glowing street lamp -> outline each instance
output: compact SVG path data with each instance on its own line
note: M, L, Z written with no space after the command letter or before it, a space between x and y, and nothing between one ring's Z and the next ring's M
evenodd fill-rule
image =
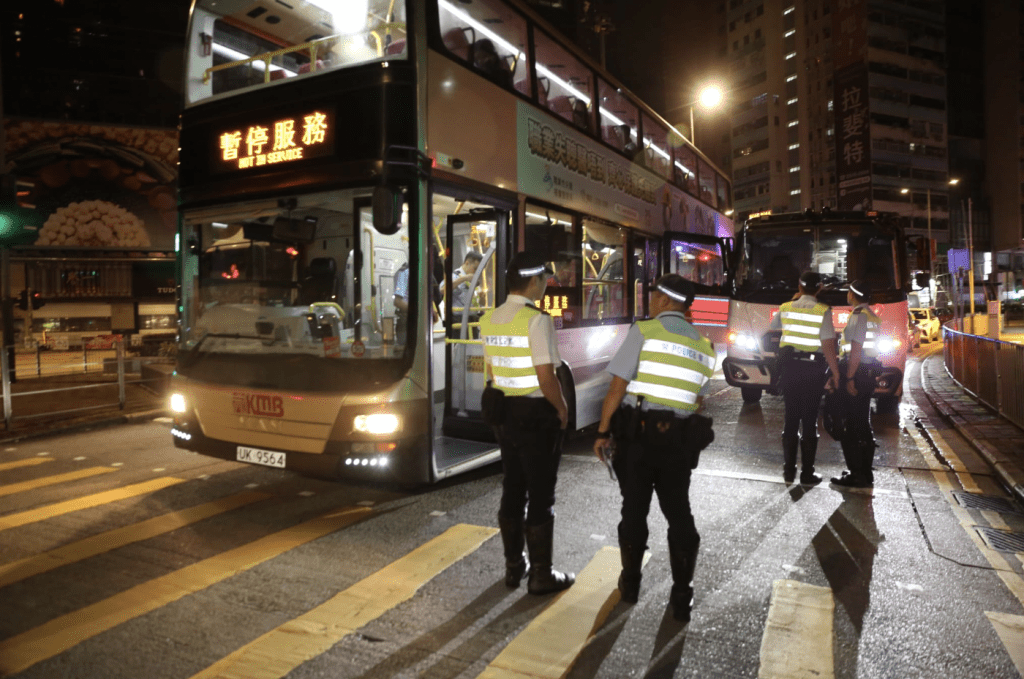
M725 94L721 87L714 85L707 85L699 90L696 100L687 105L689 109L690 125L690 142L696 147L694 120L694 106L699 105L706 111L710 111L715 109L723 102Z

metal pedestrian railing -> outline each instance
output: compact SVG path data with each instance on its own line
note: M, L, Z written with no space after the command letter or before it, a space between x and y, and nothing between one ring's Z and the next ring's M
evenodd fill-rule
M15 419L23 420L67 415L116 406L123 411L127 401L128 386L159 382L159 379L143 379L142 365L171 363L170 359L160 358L126 357L124 342L116 342L112 350L94 351L84 348L80 356L69 352L55 353L45 362L37 348L34 356L19 356L13 346L0 350L0 376L2 380L2 392L4 423L7 430L11 430ZM55 378L64 382L77 377L75 384L47 388L47 378ZM15 376L17 382L21 389L14 389ZM15 356L15 365L11 364L11 356ZM71 403L77 407L66 408Z
M1024 345L961 332L944 326L944 360L947 371L962 387L981 402L1018 426L1024 429Z

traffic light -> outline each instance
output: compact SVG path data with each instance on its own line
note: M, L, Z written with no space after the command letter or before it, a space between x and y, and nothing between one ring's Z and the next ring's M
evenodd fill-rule
M30 298L31 306L34 311L40 308L45 305L45 301L41 297L40 292L33 292Z
M43 222L31 201L31 192L35 185L31 182L17 179L13 174L2 174L0 178L0 244L7 245L33 243L37 235L37 229Z
M30 294L28 290L22 290L19 295L17 302L18 308L24 311L28 311L30 303L32 309L35 310L40 308L45 305L45 301L41 297L40 292L33 292Z

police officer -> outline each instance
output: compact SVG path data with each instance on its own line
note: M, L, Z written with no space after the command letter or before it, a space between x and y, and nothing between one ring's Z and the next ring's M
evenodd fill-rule
M670 600L676 620L689 621L693 595L692 580L700 541L688 498L691 473L701 449L713 438L709 419L697 415L703 393L715 367L716 357L712 344L689 323L686 316L695 295L692 283L676 273L659 277L651 294L650 306L653 319L635 322L608 368L612 381L603 403L594 452L600 459L607 459L613 433L617 452L613 462L623 499L618 534L622 565L618 586L622 600L632 604L638 600L642 562L648 536L647 517L653 492L657 492L659 504L668 524L668 546L673 582ZM700 432L691 427L699 422Z
M838 366L835 335L830 306L817 300L816 295L821 291L822 279L818 273L806 270L799 279L799 297L781 305L779 312L772 320L770 329L782 329L779 354L780 382L784 396L785 420L782 437L784 466L783 477L787 484L795 481L797 450L799 446L801 457L800 484L805 485L817 485L823 478L814 473L817 444L817 423L819 407L828 380L829 388L837 388ZM826 379L826 368L832 369Z
M524 534L529 556L528 592L532 594L542 594L564 590L573 584L575 575L554 570L552 564L555 486L568 410L555 369L561 362L551 317L536 308L532 301L543 297L547 278L552 272L540 255L519 253L512 257L506 271L507 298L505 303L484 315L480 322L487 366L493 387L504 393L502 414L496 431L500 444L504 474L502 496L498 516L506 562L506 585L516 588L527 570L523 552Z
M846 397L846 426L840 441L848 469L838 478L830 479L835 486L857 488L873 486L872 463L875 445L870 419L870 402L875 384L875 376L879 366L876 343L879 337L880 318L871 311L869 304L872 291L869 282L857 280L849 285L848 300L854 308L842 335L840 370Z

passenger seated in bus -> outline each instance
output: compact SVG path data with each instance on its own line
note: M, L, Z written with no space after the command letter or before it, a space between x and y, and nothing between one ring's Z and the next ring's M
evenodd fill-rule
M579 128L590 131L590 114L587 105L582 99L576 98L572 104L572 116L573 124Z
M622 150L630 160L634 160L638 153L638 145L633 141L632 136L631 128L629 124L624 124L618 127L622 141Z
M396 272L394 278L394 286L393 301L396 315L395 330L396 343L400 346L404 345L406 340L409 308L409 269L407 261Z
M472 47L473 66L491 80L506 88L512 88L513 84L512 73L504 60L499 56L493 43L490 39L484 38L475 42Z

